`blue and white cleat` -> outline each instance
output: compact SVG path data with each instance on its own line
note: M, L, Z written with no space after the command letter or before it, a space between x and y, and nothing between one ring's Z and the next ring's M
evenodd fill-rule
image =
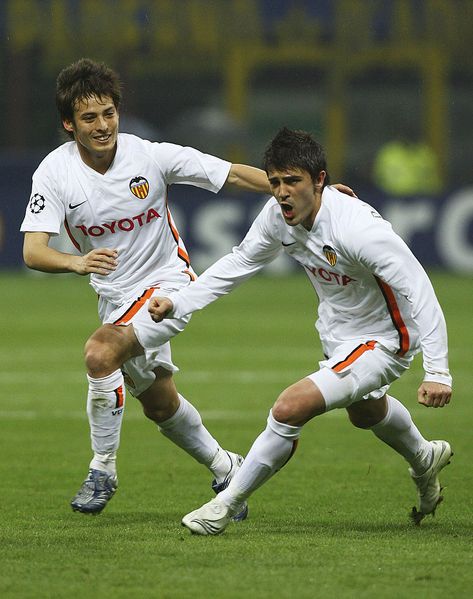
M224 480L219 483L214 479L212 482L212 490L217 494L227 488L230 482L243 463L244 459L241 455L230 452L225 450L230 460L231 464L230 470L225 477ZM240 511L231 517L232 521L239 522L245 520L248 515L248 503L245 501L242 505Z
M438 477L439 472L450 462L453 452L448 442L441 440L431 441L432 447L432 462L429 468L421 475L417 477L410 467L409 470L410 474L417 488L419 501L419 511L416 507L412 507L411 518L415 525L419 525L426 515L432 514L434 517L437 506L442 502L443 498L441 494L442 489Z
M71 501L72 510L87 514L98 514L103 510L116 491L118 484L118 480L116 476L94 469L90 469L87 477L84 481L76 495Z

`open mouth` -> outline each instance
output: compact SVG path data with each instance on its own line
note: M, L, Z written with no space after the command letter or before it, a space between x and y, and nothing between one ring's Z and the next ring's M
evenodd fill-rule
M294 217L294 208L289 203L283 202L280 205L280 207L284 217L290 219Z
M107 134L107 135L94 136L94 140L100 143L106 143L110 140L111 136L111 134Z

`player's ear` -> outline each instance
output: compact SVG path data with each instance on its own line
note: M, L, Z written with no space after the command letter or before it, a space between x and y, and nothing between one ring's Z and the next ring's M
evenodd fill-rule
M62 122L64 129L69 132L73 134L74 130L73 122L67 119L64 119Z
M322 170L321 170L316 179L314 185L314 189L319 192L323 190L324 183L326 176L326 171Z

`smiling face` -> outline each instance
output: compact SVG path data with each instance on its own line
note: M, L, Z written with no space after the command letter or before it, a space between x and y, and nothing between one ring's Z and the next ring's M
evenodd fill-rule
M87 165L101 172L105 172L113 160L116 150L119 116L111 97L102 97L92 96L78 101L74 107L73 121L64 120L63 124L66 131L72 132L82 158Z
M290 168L281 171L275 170L268 170L268 179L272 193L279 203L281 211L286 223L290 226L295 226L300 224L309 231L312 228L315 217L320 207L322 190L325 177L325 171L321 171L315 182L307 171L295 168Z

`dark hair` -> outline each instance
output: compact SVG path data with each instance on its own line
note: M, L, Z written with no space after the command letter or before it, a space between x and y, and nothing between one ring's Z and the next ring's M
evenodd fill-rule
M63 69L58 75L56 83L56 104L61 120L73 121L74 109L79 101L95 96L99 98L110 97L118 111L121 100L121 83L117 73L102 63L98 63L87 58L83 58Z
M326 173L324 186L329 184L329 175L327 169L325 152L321 144L316 141L310 134L304 131L296 130L291 130L285 127L283 127L270 143L265 152L263 158L263 167L267 174L270 169L281 171L291 168L294 168L308 172L314 182L323 169Z

